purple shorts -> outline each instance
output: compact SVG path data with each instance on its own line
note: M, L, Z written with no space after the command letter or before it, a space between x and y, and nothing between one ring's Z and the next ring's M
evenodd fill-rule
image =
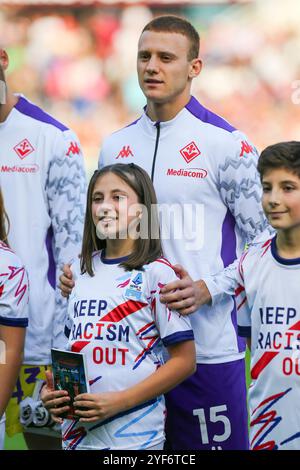
M166 395L167 417L166 427L167 447L173 450L249 450L247 402L245 375L245 360L240 360L218 364L198 364L196 373Z

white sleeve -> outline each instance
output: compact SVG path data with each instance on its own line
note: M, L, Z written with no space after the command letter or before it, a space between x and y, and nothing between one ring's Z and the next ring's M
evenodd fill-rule
M188 316L181 316L175 311L169 309L166 305L161 303L159 299L160 291L164 285L177 279L175 272L169 264L163 260L162 261L156 260L155 273L151 279L151 290L152 296L151 298L152 312L155 322L160 333L160 336L165 347L181 342L189 340L194 340L194 335Z
M254 146L248 141L246 136L237 130L233 135L233 146L231 150L232 154L227 156L225 163L219 167L218 184L220 195L225 204L233 215L244 242L247 246L255 245L269 239L274 232L268 223L263 211L261 203L261 184L257 168L257 161L258 155ZM238 262L236 261L217 273L205 276L204 280L211 295L213 305L220 300L223 294L233 295L237 286L238 280Z
M255 238L258 235L268 228L268 223L263 211L261 203L262 188L259 175L257 169L258 154L254 146L250 143L245 135L236 130L232 135L233 142L231 148L228 146L228 153L223 163L219 165L218 172L218 187L221 198L230 211L234 218L242 237L247 244L251 243Z
M53 234L52 246L56 268L56 279L58 279L63 264L72 262L80 254L84 222L86 190L86 178L83 157L78 139L72 131L68 130L60 134L55 144L53 157L50 163L48 177L46 185L46 190ZM56 286L56 316L53 325L53 347L61 348L65 341L63 333L63 325L65 320L66 310L66 300L62 297L58 288Z
M225 268L214 275L210 275L204 276L202 280L205 282L208 289L210 293L212 300L212 306L219 302L224 294L234 295L235 290L237 286L238 280L238 273L237 269L238 265L238 261L236 259L234 262Z
M8 326L25 327L28 325L28 305L29 287L27 273L19 258L12 252L8 248L4 251L1 247L0 274L0 325Z
M205 282L208 289L212 298L212 305L218 302L224 294L234 295L239 281L239 274L238 269L239 261L235 260L234 262L222 270L215 274L203 277L203 281ZM263 232L258 234L254 240L249 244L249 248L260 245L269 239L274 235L274 231L271 226L268 226Z

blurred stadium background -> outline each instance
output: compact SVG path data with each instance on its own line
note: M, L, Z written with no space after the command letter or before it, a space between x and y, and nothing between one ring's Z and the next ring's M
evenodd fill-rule
M8 50L11 60L8 76L9 84L14 91L22 93L76 131L82 144L87 169L89 174L96 168L99 150L104 137L138 117L145 101L137 82L135 68L136 46L141 29L153 16L169 13L182 15L191 21L199 31L201 38L201 56L204 62L204 68L199 79L194 82L193 93L206 106L210 107L246 133L259 150L271 143L282 140L299 140L300 130L300 4L299 0L199 0L195 1L157 0L124 0L120 2L113 0L41 0L0 0L0 44ZM26 449L23 439L19 436L6 441L6 449Z

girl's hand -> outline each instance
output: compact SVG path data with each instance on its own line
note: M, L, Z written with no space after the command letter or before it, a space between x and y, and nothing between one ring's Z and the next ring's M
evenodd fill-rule
M66 405L70 400L70 397L68 396L68 392L63 390L59 391L54 390L53 379L51 371L46 371L46 383L43 387L41 391L41 399L45 408L47 408L52 416L53 420L57 423L62 423L62 419L58 416L68 411L70 407Z
M80 422L94 422L100 420L104 420L109 418L117 414L126 409L126 403L125 396L124 392L108 392L110 393L92 394L87 394L87 393L78 395L75 397L74 402L75 414L80 418ZM87 409L85 410L78 410L79 406Z

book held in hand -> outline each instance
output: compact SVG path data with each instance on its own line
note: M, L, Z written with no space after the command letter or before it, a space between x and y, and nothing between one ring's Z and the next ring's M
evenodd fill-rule
M79 417L74 414L74 406L73 408L74 398L78 395L84 393L89 393L89 386L85 356L84 354L80 353L62 350L51 348L53 381L55 390L66 390L71 400L68 404L71 408L66 412L60 416L66 419L79 419Z

